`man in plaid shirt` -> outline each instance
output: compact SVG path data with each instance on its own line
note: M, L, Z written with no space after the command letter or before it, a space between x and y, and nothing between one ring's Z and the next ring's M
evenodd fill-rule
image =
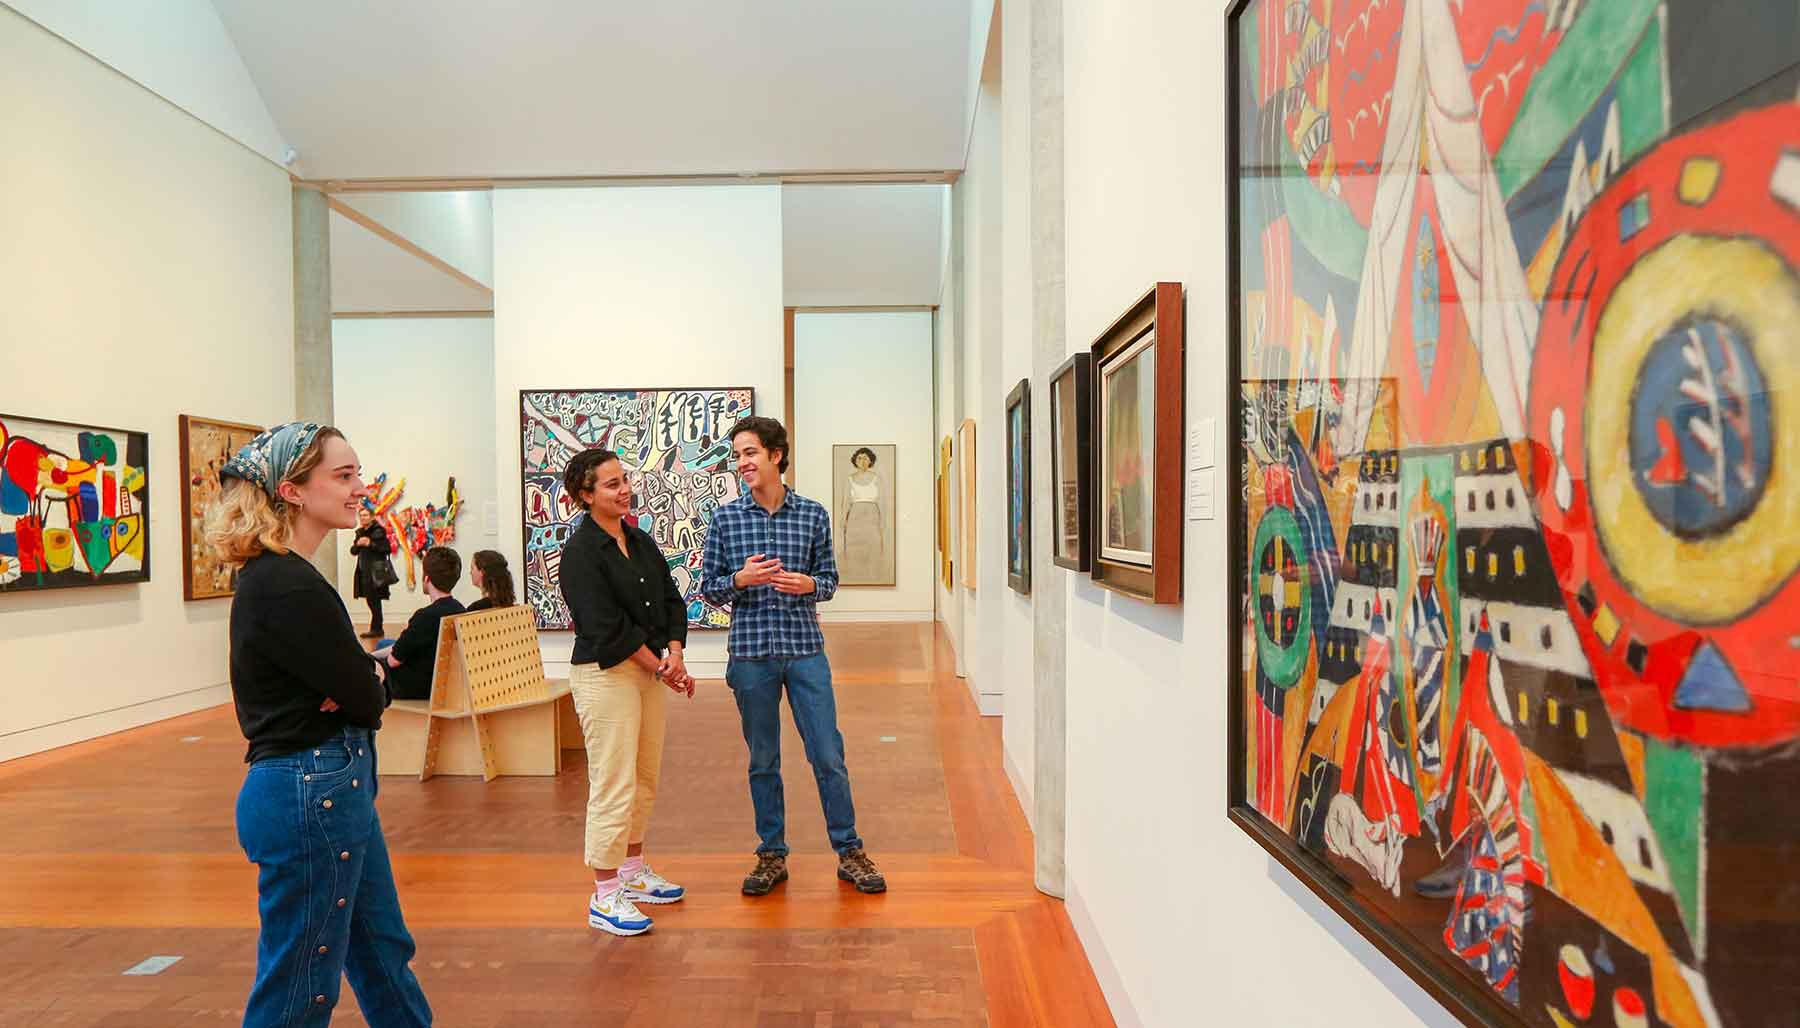
M736 700L749 753L749 782L759 838L758 863L741 885L745 895L763 895L787 878L784 793L780 769L780 699L784 688L817 783L831 845L839 856L838 876L866 893L885 892L885 880L866 855L857 832L843 740L838 728L831 674L815 604L829 600L839 585L828 513L822 505L788 490L780 477L789 467L789 435L778 420L750 416L734 425L732 456L747 492L714 512L704 551L703 592L709 602L732 605L726 678Z

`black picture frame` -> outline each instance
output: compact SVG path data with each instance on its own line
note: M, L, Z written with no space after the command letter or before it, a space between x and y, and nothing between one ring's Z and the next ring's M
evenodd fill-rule
M1243 55L1239 46L1240 20L1259 3L1279 0L1229 0L1225 10L1226 59L1223 72L1227 107L1225 201L1227 213L1227 369L1222 400L1231 418L1226 448L1227 572L1224 587L1231 620L1228 632L1226 709L1227 725L1225 816L1419 987L1464 1023L1492 1028L1526 1028L1532 1024L1473 972L1441 949L1430 949L1396 918L1368 901L1380 885L1367 877L1352 879L1326 860L1298 845L1288 833L1262 816L1253 806L1245 770L1249 744L1245 713L1253 701L1242 640L1251 627L1249 584L1253 567L1244 496L1248 450L1245 433L1253 431L1248 394L1254 383L1245 378L1243 351L1246 327L1242 302L1244 280L1243 183L1283 174L1283 169L1260 164L1246 168L1240 126L1244 113ZM1592 1017L1581 1023L1612 1023L1597 1002Z
M1225 407L1230 413L1226 494L1228 562L1226 600L1232 619L1227 638L1227 736L1226 817L1412 980L1464 1022L1497 1028L1517 1028L1524 1023L1496 996L1472 978L1465 979L1447 963L1423 952L1396 920L1358 899L1359 887L1329 863L1310 853L1252 807L1244 769L1248 751L1245 717L1243 634L1247 627L1248 539L1245 510L1237 495L1245 464L1242 340L1245 325L1239 298L1243 287L1240 183L1246 174L1240 142L1242 56L1238 42L1238 19L1256 3L1273 0L1231 0L1224 14L1227 56L1223 66L1226 103L1227 317ZM1274 174L1270 169L1253 169L1252 174Z
M0 586L0 596L68 589L75 589L147 583L151 581L153 540L151 512L152 478L150 432L0 412L0 425L8 430L0 435L0 456L17 433L16 424L26 423L56 428L102 433L119 437L122 444L121 464L139 468L145 477L134 514L139 518L142 547L140 566L132 571L82 575L71 570L29 574L40 575L47 580L27 583L26 574L11 582Z
M1055 510L1052 514L1051 559L1056 566L1082 573L1088 572L1092 565L1092 531L1091 482L1093 471L1093 435L1092 354L1084 351L1073 355L1053 372L1049 380L1051 468L1051 501L1056 508L1072 515L1075 525L1074 554L1066 556L1061 547L1061 535ZM1061 397L1065 389L1072 394L1074 442L1073 452L1058 458L1058 448L1062 446ZM1073 482L1064 482L1058 473L1059 469L1073 474ZM1073 511L1066 510L1072 498Z
M1032 537L1031 489L1030 379L1021 379L1009 393L1006 402L1007 485L1008 537L1007 574L1009 587L1022 595L1029 595L1031 591Z

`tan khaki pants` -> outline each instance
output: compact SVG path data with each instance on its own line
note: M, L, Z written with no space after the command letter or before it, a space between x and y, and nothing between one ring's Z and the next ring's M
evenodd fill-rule
M585 863L593 869L616 869L624 863L627 845L644 842L660 774L665 735L666 687L650 673L629 660L606 670L595 664L573 665L570 676L571 695L582 729L588 760L589 791L586 818Z

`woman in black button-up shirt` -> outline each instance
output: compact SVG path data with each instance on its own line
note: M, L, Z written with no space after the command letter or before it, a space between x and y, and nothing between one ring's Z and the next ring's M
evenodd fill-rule
M635 904L677 902L685 892L650 869L641 855L661 767L665 722L665 688L692 697L695 683L682 660L687 630L687 608L656 542L630 522L631 485L616 452L593 449L574 456L564 474L564 489L585 511L562 551L559 584L576 630L570 684L588 755L589 790L584 860L593 871L595 890L589 906L589 925L617 935L640 935L652 926Z

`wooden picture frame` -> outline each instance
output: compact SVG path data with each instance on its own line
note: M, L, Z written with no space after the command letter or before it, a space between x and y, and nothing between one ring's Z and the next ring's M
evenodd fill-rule
M1074 354L1050 376L1049 385L1052 525L1051 560L1058 566L1086 574L1092 567L1092 527L1091 484L1093 455L1092 354L1084 351Z
M952 552L953 540L951 524L951 481L953 454L952 436L946 435L941 441L939 451L939 463L936 482L937 496L937 542L940 561L940 576L945 590L951 589L954 585Z
M1028 379L1021 379L1009 393L1005 405L1007 480L1007 574L1009 587L1021 595L1029 595L1031 590L1032 537L1031 524L1031 486L1030 385Z
M0 595L150 582L152 550L150 436L148 432L0 413L0 533L9 545L0 555ZM63 481L49 488L10 480L11 469L26 468L28 474L39 474L44 460L62 464ZM97 459L84 458L83 451L92 451Z
M977 532L976 422L972 417L963 421L958 429L956 449L960 456L959 479L961 499L960 516L961 549L959 554L962 564L961 583L970 590L977 588L976 560Z
M184 601L190 602L234 596L237 568L222 563L207 550L203 539L205 513L220 487L217 470L243 446L266 429L254 425L183 414L178 417L182 512L183 578Z
M1159 282L1129 307L1091 346L1093 450L1090 577L1102 587L1155 604L1180 604L1182 593L1182 528L1184 429L1184 288L1179 282ZM1146 374L1153 379L1148 390L1137 388Z

